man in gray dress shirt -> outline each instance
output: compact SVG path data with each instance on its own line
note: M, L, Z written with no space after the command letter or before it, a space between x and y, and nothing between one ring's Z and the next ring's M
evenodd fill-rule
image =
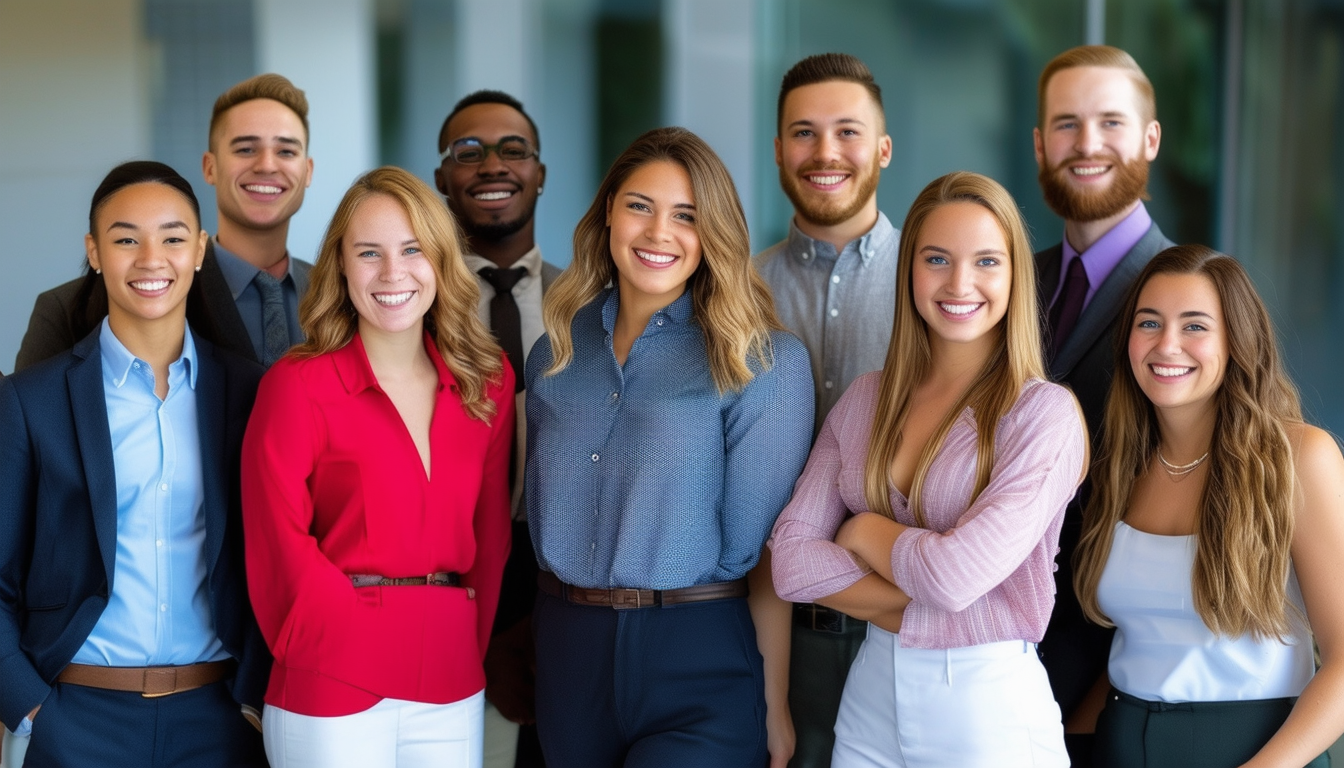
M286 246L289 221L298 210L312 177L313 161L308 155L308 105L304 93L283 76L265 73L240 82L221 95L215 103L202 168L205 180L216 188L218 231L209 243L193 290L200 298L188 309L193 328L218 345L268 365L303 338L298 326L298 303L307 287L310 264L290 257ZM96 327L107 312L107 297L101 281L80 277L38 295L14 366L18 371L69 349Z
M778 105L778 133L774 144L781 185L795 208L787 238L755 256L756 266L773 291L780 320L805 343L811 357L816 391L816 431L848 385L858 376L883 367L893 320L899 231L877 207L876 192L881 170L890 163L892 146L886 131L880 91L867 67L852 55L831 53L809 57L796 64L783 78ZM847 672L865 635L867 624L822 606L799 604L794 607L790 684L790 704L797 733L797 746L791 767L816 768L829 765L841 692Z

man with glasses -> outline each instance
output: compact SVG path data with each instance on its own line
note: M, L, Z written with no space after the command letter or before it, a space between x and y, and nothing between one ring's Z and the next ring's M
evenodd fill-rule
M500 91L480 90L461 99L446 118L439 135L440 166L434 170L434 180L466 237L466 265L476 274L481 291L479 312L495 333L517 375L519 413L514 462L513 547L506 569L494 633L485 661L486 691L485 768L509 768L540 764L540 749L535 735L530 610L535 599L537 567L521 497L521 473L526 420L522 412L523 366L527 352L544 331L541 309L543 294L560 273L560 268L543 261L534 239L534 212L545 181L545 166L540 160L537 127L518 100Z

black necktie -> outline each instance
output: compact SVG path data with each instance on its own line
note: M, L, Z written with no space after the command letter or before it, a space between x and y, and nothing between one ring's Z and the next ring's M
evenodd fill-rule
M1051 338L1051 357L1056 356L1077 324L1089 287L1089 281L1081 257L1077 256L1071 261L1060 293L1050 311L1049 320L1052 333Z
M492 330L508 358L516 376L516 391L522 391L524 387L523 374L524 354L522 346L520 313L512 292L516 283L528 274L525 267L507 268L482 267L477 273L494 288L495 294L490 303L490 321Z

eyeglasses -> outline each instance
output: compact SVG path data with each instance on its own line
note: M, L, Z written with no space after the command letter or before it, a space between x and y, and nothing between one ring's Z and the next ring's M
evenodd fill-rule
M494 151L501 160L507 162L518 162L538 156L538 152L525 140L519 137L505 137L495 144L484 144L475 138L465 138L454 142L440 153L440 161L451 159L460 164L473 165L483 163L490 151Z

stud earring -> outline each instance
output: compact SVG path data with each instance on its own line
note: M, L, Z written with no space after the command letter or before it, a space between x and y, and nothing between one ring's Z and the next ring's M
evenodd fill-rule
M195 272L200 272L202 267L200 266L202 265L196 265L194 269Z
M102 273L100 268L95 268L95 274L101 275Z

